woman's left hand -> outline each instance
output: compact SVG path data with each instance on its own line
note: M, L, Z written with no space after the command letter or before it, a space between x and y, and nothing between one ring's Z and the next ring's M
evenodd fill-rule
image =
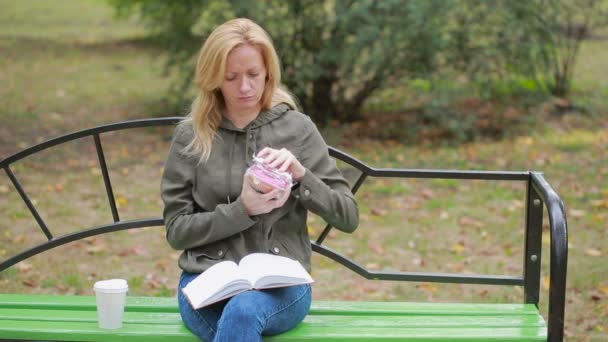
M306 171L304 167L290 151L284 148L278 150L268 147L264 147L256 156L264 159L264 163L281 171L286 171L291 173L293 180L300 182L304 176Z

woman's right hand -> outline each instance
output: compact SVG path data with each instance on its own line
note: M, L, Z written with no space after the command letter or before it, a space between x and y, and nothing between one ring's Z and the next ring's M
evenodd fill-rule
M252 187L250 177L245 174L243 181L243 185L240 197L249 216L254 216L267 213L276 208L282 207L289 197L291 189L284 190L274 189L267 193L259 193Z

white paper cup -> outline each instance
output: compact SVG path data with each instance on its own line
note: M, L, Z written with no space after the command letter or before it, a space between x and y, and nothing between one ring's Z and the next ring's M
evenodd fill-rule
M96 282L94 286L94 290L96 295L97 311L99 327L105 329L117 329L122 327L126 297L128 289L127 281L123 279L110 279Z

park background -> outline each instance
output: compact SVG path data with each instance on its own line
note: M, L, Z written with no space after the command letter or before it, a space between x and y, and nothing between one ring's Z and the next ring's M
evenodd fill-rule
M544 81L500 58L523 58L520 50L491 50L491 41L470 39L486 35L496 38L500 28L517 29L498 19L482 16L491 4L504 11L515 9L506 2L450 1L432 13L445 18L413 16L405 18L412 21L397 38L410 42L427 30L450 27L455 31L435 32L441 36L469 27L467 43L456 61L447 58L445 41L422 37L433 46L408 45L425 50L425 54L399 55L410 60L384 78L390 81L373 87L358 110L338 95L324 103L300 96L305 108L335 108L311 112L328 142L374 167L434 168L476 170L541 171L565 201L570 231L566 315L566 337L574 341L602 340L608 337L608 249L605 236L608 219L608 61L608 28L599 19L583 31L567 93L560 93L542 86ZM263 4L244 9L235 0L233 10L217 5L201 16L157 2L123 1L86 0L0 1L0 158L55 136L98 125L133 119L185 114L192 87L184 77L192 68L188 47L192 40L179 41L168 28L191 28L188 20L201 21L193 32L206 32L210 14L263 13ZM367 182L360 192L361 226L353 235L331 232L326 244L373 270L428 271L519 275L522 271L525 189L523 183L438 180L385 180ZM131 295L173 296L176 288L178 253L166 245L163 228L149 228L89 238L60 247L24 261L0 274L0 292L91 294L94 281L119 276L129 281ZM57 234L110 222L111 217L92 141L78 141L40 153L15 165L14 170L51 229ZM158 183L173 129L169 128L144 129L102 135L122 220L160 216L162 209ZM367 281L322 256L313 257L314 299L435 301L518 302L523 299L520 287L504 287ZM0 178L0 259L44 241L44 236L7 177ZM548 232L544 230L541 308L546 315L548 280ZM369 56L397 53L390 48L365 50L378 32L362 31L370 37L349 47ZM304 76L295 73L301 60L285 55L295 67L284 72L302 83L319 76L310 68ZM361 67L339 71L336 88L348 87L347 77L365 77ZM580 7L567 18L578 25L584 19L589 1L564 1ZM423 1L407 1L407 13L430 14ZM311 217L309 231L315 237L324 225L319 219ZM269 34L275 38L285 32L269 21ZM364 11L349 18L375 23ZM309 15L311 2L303 2L302 15ZM596 1L596 12L606 9L606 1ZM449 16L457 8L471 15ZM341 57L324 51L320 55L336 60ZM404 18L386 16L386 25ZM580 27L561 33L570 38ZM314 7L327 10L333 2ZM424 27L418 32L408 32L414 27Z

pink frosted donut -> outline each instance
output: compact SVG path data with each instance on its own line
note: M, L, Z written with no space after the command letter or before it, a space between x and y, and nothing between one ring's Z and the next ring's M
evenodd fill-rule
M246 173L250 178L252 187L257 191L261 193L267 193L273 189L286 190L292 186L292 175L288 172L282 172L270 167L263 163L263 159L254 157L252 165L247 169Z

